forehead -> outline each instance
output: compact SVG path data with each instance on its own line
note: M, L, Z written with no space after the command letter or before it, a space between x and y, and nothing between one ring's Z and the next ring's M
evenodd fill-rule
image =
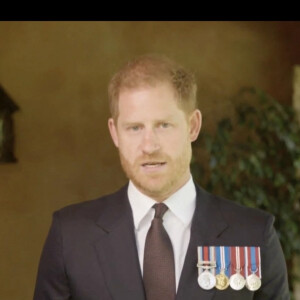
M119 97L118 105L119 113L119 118L125 115L144 114L160 114L158 113L164 114L169 111L173 113L181 109L178 105L178 100L175 92L172 86L168 83L161 83L153 86L142 86L135 88L128 89L124 89L120 92Z
M144 80L142 81L132 85L125 85L120 88L119 95L119 101L122 96L132 94L144 92L146 91L151 92L161 93L161 94L170 96L176 98L176 91L175 89L169 81L165 80Z

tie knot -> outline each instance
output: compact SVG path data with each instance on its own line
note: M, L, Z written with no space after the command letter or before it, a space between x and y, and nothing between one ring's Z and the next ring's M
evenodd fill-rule
M159 204L156 204L153 206L155 210L155 216L153 217L158 218L160 218L161 219L165 213L168 209L168 208L165 204L161 203L157 203Z

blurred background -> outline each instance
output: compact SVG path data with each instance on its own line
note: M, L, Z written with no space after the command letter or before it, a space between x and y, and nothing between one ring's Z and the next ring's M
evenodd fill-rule
M185 65L196 73L199 88L198 101L204 117L203 130L213 130L217 123L230 109L231 98L242 86L254 86L263 90L282 103L293 105L293 95L294 67L300 64L300 22L239 22L235 21L175 22L107 22L0 22L0 85L20 109L12 115L15 138L14 152L17 163L0 163L0 300L27 300L32 299L40 253L49 228L53 211L70 204L92 199L115 190L125 183L126 179L120 168L118 155L110 139L107 128L109 113L107 99L107 84L114 72L129 59L145 53L162 53Z

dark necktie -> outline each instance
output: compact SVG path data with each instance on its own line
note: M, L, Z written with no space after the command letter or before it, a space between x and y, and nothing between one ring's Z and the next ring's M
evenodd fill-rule
M154 204L155 211L155 215L152 221L151 226L147 234L145 245L144 257L143 276L145 291L147 300L174 300L176 295L175 270L173 248L169 237L164 227L162 217L168 208L164 203Z

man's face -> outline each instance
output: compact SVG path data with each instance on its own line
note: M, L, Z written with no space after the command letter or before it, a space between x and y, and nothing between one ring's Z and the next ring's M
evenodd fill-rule
M195 110L191 115L187 116L185 112L178 107L172 87L166 83L162 83L155 86L142 87L135 89L127 89L120 92L119 99L119 113L118 120L109 119L109 127L114 143L118 147L122 166L127 176L141 192L159 201L162 201L172 194L187 182L190 176L191 142L197 138L201 125L201 115L199 110Z

